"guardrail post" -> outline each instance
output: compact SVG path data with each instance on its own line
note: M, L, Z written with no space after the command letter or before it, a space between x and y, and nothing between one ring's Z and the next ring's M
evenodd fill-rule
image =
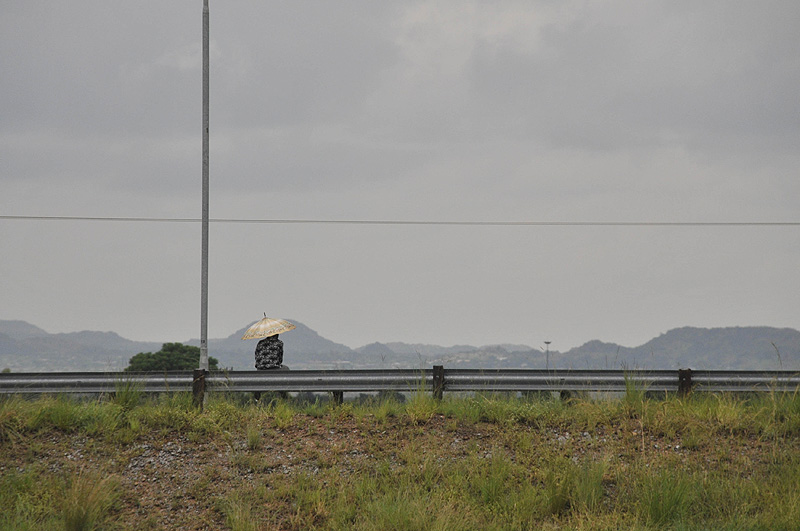
M193 380L192 385L193 399L195 406L199 408L202 412L203 406L206 383L205 378L207 372L203 369L195 369L193 372Z
M687 396L691 392L693 384L692 383L692 373L691 369L678 369L678 396Z
M444 370L443 366L439 365L433 365L433 397L437 400L441 400L443 396L443 392L445 383Z
M342 405L343 403L343 391L332 391L332 395L333 403L338 406Z

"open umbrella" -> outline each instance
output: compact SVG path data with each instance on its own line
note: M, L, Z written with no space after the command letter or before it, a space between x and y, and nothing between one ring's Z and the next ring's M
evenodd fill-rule
M265 314L264 318L251 326L242 337L242 340L266 338L272 336L295 329L295 325L285 320L269 318Z

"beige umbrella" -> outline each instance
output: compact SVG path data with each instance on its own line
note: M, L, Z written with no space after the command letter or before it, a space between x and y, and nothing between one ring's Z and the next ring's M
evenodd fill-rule
M242 340L266 338L272 336L295 329L295 325L285 320L269 318L265 314L264 318L251 326L245 333L242 338Z

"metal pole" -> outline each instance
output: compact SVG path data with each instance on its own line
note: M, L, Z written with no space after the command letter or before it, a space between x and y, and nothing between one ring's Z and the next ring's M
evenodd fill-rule
M549 370L549 346L551 342L552 341L544 341L544 342L546 346L546 369Z
M202 237L201 280L201 333L199 369L208 370L208 346L207 342L208 314L208 269L209 203L209 73L209 11L208 0L204 0L203 15L203 65L202 69L203 83L203 110L202 167Z

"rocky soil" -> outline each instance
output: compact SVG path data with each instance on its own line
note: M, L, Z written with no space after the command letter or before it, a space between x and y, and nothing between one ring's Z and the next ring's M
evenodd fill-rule
M21 473L33 466L45 480L83 473L118 477L122 494L114 519L124 529L224 529L227 523L219 502L235 490L247 486L264 485L268 488L299 475L315 477L322 470L335 470L339 476L365 473L380 463L389 462L391 467L405 467L407 451L435 454L441 462L462 459L469 455L490 458L496 451L513 460L518 452L554 452L578 461L586 457L616 459L622 462L637 460L658 460L667 455L701 469L720 466L721 459L747 465L769 458L770 443L753 439L734 438L719 440L714 448L689 447L678 437L642 433L637 422L612 427L600 425L589 431L573 431L562 428L463 422L437 415L422 424L403 418L391 418L380 422L373 418L295 416L290 426L280 429L273 426L259 427L257 434L242 432L199 438L196 433L164 432L143 435L127 443L114 443L77 434L50 431L3 443L0 461L0 475L14 469ZM288 504L270 510L291 512ZM325 482L336 475L324 474Z

